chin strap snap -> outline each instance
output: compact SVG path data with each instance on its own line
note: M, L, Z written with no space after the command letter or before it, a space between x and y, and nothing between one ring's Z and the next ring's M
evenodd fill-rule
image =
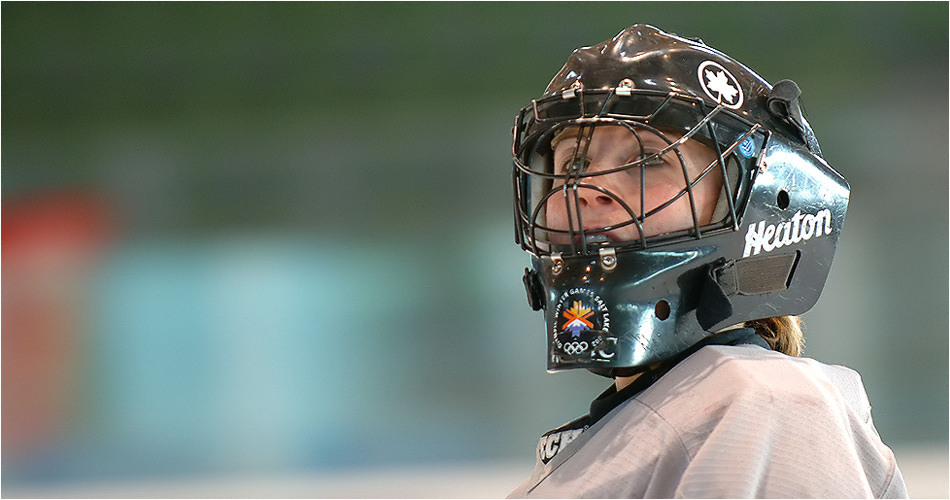
M802 107L799 101L802 92L799 87L794 81L785 79L778 82L774 85L767 99L767 106L771 114L792 125L799 133L809 150L821 158L821 153L817 139L803 114Z

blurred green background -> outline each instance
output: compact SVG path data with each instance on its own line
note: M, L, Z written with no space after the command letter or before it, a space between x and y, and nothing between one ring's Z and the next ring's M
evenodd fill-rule
M513 243L510 191L510 131L515 111L539 94L575 47L601 42L635 21L696 37L749 65L768 80L795 79L826 159L852 183L852 201L835 265L819 305L806 316L806 355L862 372L880 434L897 452L913 495L946 496L948 404L948 7L946 3L12 3L2 3L3 396L3 496L169 495L186 481L182 496L235 496L235 478L259 477L255 496L296 496L286 480L268 490L267 477L350 477L351 490L303 479L300 496L425 496L428 492L390 481L388 490L365 490L375 471L417 466L418 482L457 481L434 495L504 494L529 473L538 435L583 413L607 381L585 372L545 374L541 317L528 309L519 276L528 259ZM493 489L459 489L464 475L482 475L494 463L505 473L478 479ZM937 462L937 486L913 482L915 465ZM147 481L154 489L108 490L108 486Z

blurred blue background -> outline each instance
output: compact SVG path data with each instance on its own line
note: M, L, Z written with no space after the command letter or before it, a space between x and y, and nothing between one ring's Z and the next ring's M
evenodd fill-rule
M948 7L946 3L194 3L2 3L3 392L3 496L502 496L529 474L538 435L583 413L608 382L585 372L545 374L541 316L528 310L520 277L528 258L514 245L510 201L510 130L515 111L538 95L574 48L603 41L633 22L647 23L704 41L744 62L770 81L795 78L827 161L851 181L852 201L837 258L822 299L806 316L806 356L854 368L863 374L879 432L896 451L914 496L946 496L948 397Z

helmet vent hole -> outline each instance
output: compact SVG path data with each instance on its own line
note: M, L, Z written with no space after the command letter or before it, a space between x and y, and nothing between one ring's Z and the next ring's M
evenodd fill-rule
M780 209L787 209L790 203L790 200L788 192L784 190L780 190L777 196L777 204Z
M655 316L660 320L666 320L669 316L671 311L670 306L668 302L664 300L660 300L655 307Z

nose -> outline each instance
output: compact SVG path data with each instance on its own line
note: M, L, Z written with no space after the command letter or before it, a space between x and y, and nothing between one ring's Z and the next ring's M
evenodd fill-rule
M607 208L616 202L610 197L596 191L584 190L584 192L579 193L578 200L582 208L597 207Z
M598 213L604 215L619 211L625 212L617 198L626 203L631 203L629 196L633 193L631 183L634 178L627 172L617 172L599 175L602 171L615 170L618 163L606 161L594 161L585 171L594 175L584 178L581 182L587 186L577 190L578 202L582 209L586 209L592 213Z
M579 210L585 228L592 228L610 226L635 218L639 212L640 196L638 189L630 175L621 172L604 175L596 175L582 180L585 186L576 190L576 205L568 208L569 211Z
M576 190L576 201L568 202L576 206L566 207L568 214L579 210L584 229L592 229L614 225L634 217L623 205L630 202L630 200L615 197L623 196L624 192L611 183L596 177L587 181L588 186Z

